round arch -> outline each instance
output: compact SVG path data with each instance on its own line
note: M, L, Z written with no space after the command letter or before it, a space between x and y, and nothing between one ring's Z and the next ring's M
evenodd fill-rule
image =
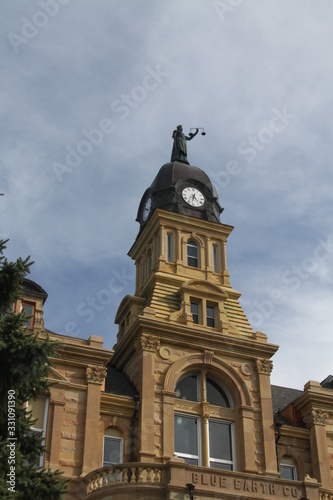
M298 452L292 446L288 445L284 446L278 446L278 456L279 464L281 464L282 459L285 457L291 458L294 462L297 470L298 480L304 480L305 475L304 466L304 461Z
M114 429L120 433L123 437L125 435L127 430L125 426L121 421L115 417L110 417L107 419L102 421L102 427L103 435L104 435L106 430L109 429Z
M176 361L169 369L165 377L164 386L164 391L173 392L178 380L188 372L202 369L206 369L210 374L214 374L218 380L222 382L228 390L233 400L235 406L244 405L251 406L251 397L244 381L238 373L228 364L215 356L205 356L205 352L201 354L194 354L183 359Z

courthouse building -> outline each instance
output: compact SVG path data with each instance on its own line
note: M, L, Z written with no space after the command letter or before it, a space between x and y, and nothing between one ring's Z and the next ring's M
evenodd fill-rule
M25 279L25 293L17 308L23 307L33 316L28 327L38 333L41 340L47 335L59 344L59 353L49 374L50 395L42 395L29 405L38 419L36 428L44 432L46 451L39 461L46 467L61 470L70 482L66 499L98 500L271 499L333 500L333 377L329 376L322 382L308 381L302 391L270 385L272 358L278 349L263 332L253 330L239 302L240 292L232 288L227 267L227 240L233 228L220 220L221 208L215 188L204 171L183 161L176 160L161 167L151 185L143 194L137 216L140 228L129 254L136 266L135 294L124 296L114 320L118 327L117 341L113 350L103 349L103 338L93 335L87 340L60 335L48 331L43 321L43 305L48 295L38 284Z

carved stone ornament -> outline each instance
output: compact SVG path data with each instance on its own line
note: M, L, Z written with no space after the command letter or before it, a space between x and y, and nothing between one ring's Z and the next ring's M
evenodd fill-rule
M207 364L211 364L213 360L214 355L214 351L205 350L204 353L204 363Z
M142 350L150 351L151 352L155 352L158 348L160 344L160 340L158 338L151 336L146 336L148 337L143 336L136 341L134 345L135 349L139 352Z
M253 373L253 369L251 364L249 363L243 363L240 368L242 373L246 376L251 376Z
M265 359L257 359L256 362L256 368L258 373L261 374L265 374L270 375L271 372L273 368L273 364L272 361Z
M303 418L304 422L308 428L312 427L314 425L325 425L328 418L328 413L321 411L323 410L315 409L311 409Z
M105 378L106 376L106 368L102 366L88 366L86 370L87 382L89 382L101 384Z
M198 414L201 410L201 406L199 403L193 402L189 402L185 400L183 401L184 400L175 399L175 409L179 411L179 410L183 410L190 413L194 413Z
M159 353L161 357L161 358L166 360L170 359L171 355L171 350L167 347L164 346L159 349Z

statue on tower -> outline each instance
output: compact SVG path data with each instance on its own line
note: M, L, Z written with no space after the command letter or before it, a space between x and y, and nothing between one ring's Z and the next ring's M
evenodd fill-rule
M189 164L187 157L187 141L191 140L198 134L199 130L197 127L195 133L190 132L188 137L184 135L182 125L178 125L176 130L173 131L172 137L174 140L171 158L171 162L178 160Z

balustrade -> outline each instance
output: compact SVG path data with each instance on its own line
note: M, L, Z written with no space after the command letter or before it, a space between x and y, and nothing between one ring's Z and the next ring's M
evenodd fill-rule
M150 464L132 463L130 464L120 464L118 465L105 467L97 470L87 475L85 479L86 485L86 495L98 489L119 484L148 484L155 485L163 483L163 476L164 466L162 465Z

